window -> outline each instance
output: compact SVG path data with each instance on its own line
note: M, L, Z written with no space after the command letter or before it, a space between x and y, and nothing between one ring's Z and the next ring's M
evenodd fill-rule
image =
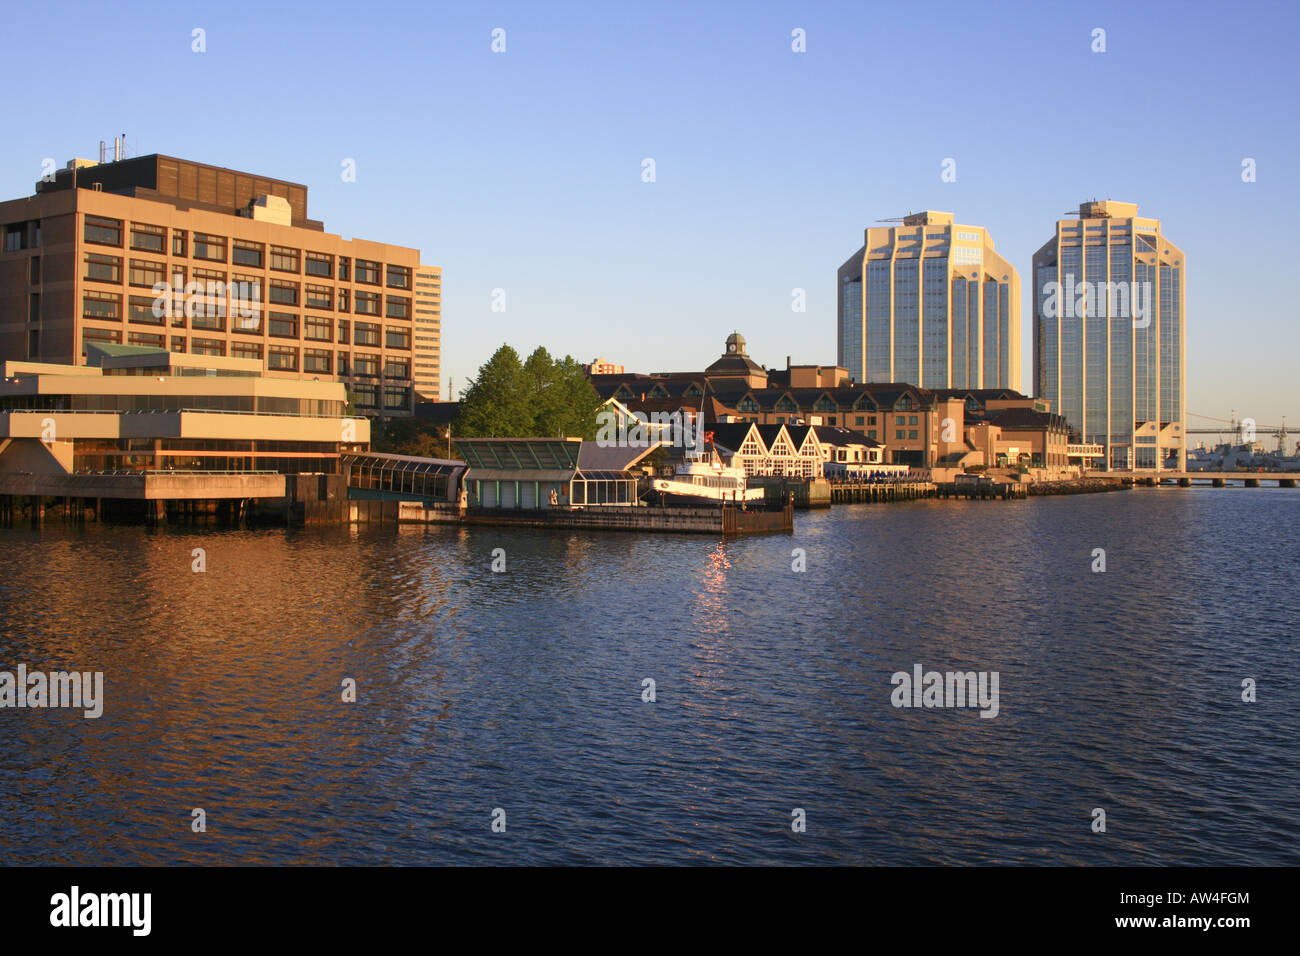
M863 426L865 423L865 416L855 416L855 426Z
M258 268L262 268L264 255L264 244L235 239L232 246L231 262L234 264Z
M175 353L186 353L186 339L183 337L172 336L170 350Z
M18 223L5 226L4 251L9 252L21 250L26 248L26 223Z
M110 344L121 344L121 332L116 330L109 330L86 328L82 332L82 356L86 355L86 345L91 343Z
M377 398L378 390L377 386L365 384L357 384L352 387L354 400L354 404L359 407L377 407Z
M308 315L304 321L304 339L329 342L332 338L332 320Z
M338 264L338 279L341 281L349 281L350 261L349 257L339 257Z
M271 248L270 267L273 270L296 273L300 272L299 263L300 254L299 250L286 247L273 246Z
M390 318L409 319L411 314L410 309L411 300L406 297L386 296L386 317Z
M395 265L387 265L387 283L388 287L401 289L409 289L411 286L411 271L409 268Z
M896 439L900 440L904 439L904 434L905 434L903 430L896 430Z
M372 315L376 316L379 315L379 294L359 291L356 291L354 299L354 310L356 314Z
M918 437L918 430L909 430L908 435L909 440L916 440Z
M209 355L222 356L226 355L225 344L222 340L194 338L191 344L191 353L197 355Z
M305 270L308 275L327 278L333 278L333 257L326 254L306 252Z
M128 345L144 346L160 348L165 348L166 344L166 339L164 335L147 333L131 332L128 335Z
M195 232L194 237L194 259L207 259L213 262L226 262L226 236L211 236L204 232Z
M153 252L159 254L165 254L166 248L166 229L162 227L133 223L131 229L131 249Z
M410 379L410 361L405 359L388 358L385 362L384 367L384 377L391 379Z
M340 376L348 376L349 372L348 353L341 351L337 353L337 374Z
M307 284L305 288L305 304L306 308L330 311L333 307L333 296L330 287Z
M349 328L350 324L348 320L338 320L338 336L337 341L342 344L346 344L350 341L349 336Z
M877 439L877 429L869 429L867 433L867 437L873 440Z
M344 288L338 288L338 311L343 312L349 312L348 290Z
M914 425L918 424L918 416L912 415L908 417L908 425Z
M356 353L353 358L353 374L357 376L374 377L379 377L379 356L374 354Z
M120 283L122 275L122 259L119 257L95 254L86 254L84 259L85 267L85 279L95 281L115 283Z
M896 418L896 425L905 425L906 421L905 416L899 415Z
M406 408L408 404L408 390L404 388L393 388L389 387L384 389L384 402L385 408Z
M355 323L354 340L354 344L360 345L379 346L379 339L380 325L362 322Z
M130 296L128 303L128 320L133 323L142 324L161 325L165 323L165 315L161 305L155 309L155 300L151 298L138 296Z
M88 291L84 293L83 304L83 318L109 320L121 320L122 295L93 291Z
M173 230L172 235L172 255L178 257L185 257L187 254L187 232L183 230Z
M267 359L268 368L276 370L296 371L298 367L298 348L273 345L268 348Z
M131 259L129 263L129 285L152 288L158 283L166 283L166 268L165 263L146 260Z
M307 348L303 352L303 372L310 372L331 373L331 357L332 353L328 350Z
M394 327L386 327L385 332L385 347L392 349L402 349L409 350L411 346L411 333L409 329Z
M269 312L269 335L276 337L297 339L298 335L298 316L293 314L274 312Z
M231 342L231 356L240 358L260 360L263 358L263 347L261 343L257 343L244 341Z
M299 289L298 283L290 283L277 280L271 280L269 290L268 301L279 304L298 305Z
M122 220L86 215L84 225L83 240L88 243L118 246L122 245Z
M380 285L380 263L372 260L356 259L355 282L364 284L375 285Z

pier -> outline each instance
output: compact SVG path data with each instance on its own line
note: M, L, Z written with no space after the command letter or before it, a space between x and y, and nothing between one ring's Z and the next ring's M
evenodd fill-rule
M927 480L900 480L883 481L833 481L829 483L832 503L878 502L911 500L935 497L941 487Z

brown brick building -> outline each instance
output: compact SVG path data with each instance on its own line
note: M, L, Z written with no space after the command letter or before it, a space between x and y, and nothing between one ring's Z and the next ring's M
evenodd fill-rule
M270 377L343 381L360 413L376 416L409 416L418 392L436 398L440 380L441 269L421 264L419 250L326 233L321 222L308 218L307 186L155 154L106 164L77 159L38 184L32 196L0 203L0 358L84 365L88 343L162 347L174 352L257 359Z

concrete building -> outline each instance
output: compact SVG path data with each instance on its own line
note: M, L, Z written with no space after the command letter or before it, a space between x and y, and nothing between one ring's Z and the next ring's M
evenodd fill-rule
M321 222L308 218L307 186L155 154L113 162L76 161L36 185L34 195L0 203L0 359L83 365L91 343L137 345L187 354L255 359L270 378L345 381L359 411L378 417L411 415L416 387L437 392L440 357L440 271L421 264L419 250L325 233Z
M370 438L370 421L346 415L346 391L342 383L279 379L266 376L257 360L183 354L141 347L91 344L86 366L6 361L0 388L0 473L63 474L123 471L336 473L340 453L366 449Z
M1183 252L1164 237L1159 220L1138 217L1138 205L1107 200L1081 203L1077 218L1058 219L1054 236L1034 255L1034 389L1068 422L1074 444L1102 446L1101 464L1111 470L1185 468L1185 260Z
M866 228L864 245L837 270L837 331L838 362L855 382L905 382L927 388L1020 388L1021 374L1019 275L1009 262L995 251L992 239L983 227L955 224L953 214L928 210L903 217L901 225Z
M441 398L441 268L421 265L415 271L414 308L414 362L412 375L417 402L439 402Z

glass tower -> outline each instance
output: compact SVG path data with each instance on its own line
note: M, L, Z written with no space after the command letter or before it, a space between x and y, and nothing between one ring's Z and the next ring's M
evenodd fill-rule
M903 217L901 226L873 227L865 231L865 244L838 271L838 362L856 382L904 382L927 388L1020 388L1019 278L1014 268L998 254L984 228L955 224L951 213L928 211Z
M1033 257L1034 295L1034 378L1037 397L1048 400L1070 425L1072 442L1100 446L1100 457L1093 459L1093 466L1111 469L1185 469L1184 308L1184 257L1182 251L1162 236L1159 220L1137 217L1138 205L1106 200L1081 204L1077 219L1058 220L1055 235Z

